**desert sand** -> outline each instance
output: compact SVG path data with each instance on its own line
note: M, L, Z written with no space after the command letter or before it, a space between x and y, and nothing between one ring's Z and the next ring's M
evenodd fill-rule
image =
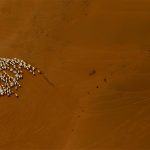
M24 80L22 82L22 88L18 91L19 97L0 97L0 150L125 150L150 149L150 145L149 141L150 137L150 32L149 28L150 22L150 1L146 0L109 0L105 1L99 0L0 0L0 56L10 58L16 57L23 59L28 62L41 69L44 74L34 77L26 72Z

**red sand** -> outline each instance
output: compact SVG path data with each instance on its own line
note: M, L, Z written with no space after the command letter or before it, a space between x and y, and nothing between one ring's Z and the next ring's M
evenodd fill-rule
M12 98L0 97L0 150L102 150L125 150L150 149L149 141L150 137L150 53L150 32L149 28L150 20L150 2L147 0L115 0L113 1L91 0L1 0L0 5L0 57L18 57L38 67L44 72L44 76L42 75L35 77L25 72L25 78L22 83L23 87L19 91L19 98L11 97Z

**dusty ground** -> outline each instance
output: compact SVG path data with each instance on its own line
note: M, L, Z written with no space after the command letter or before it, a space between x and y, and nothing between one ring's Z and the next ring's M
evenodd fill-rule
M18 57L30 62L41 69L45 75L34 77L26 73L23 85L19 92L19 98L11 97L12 98L0 97L0 150L125 150L150 149L150 61L150 32L149 28L150 24L150 1L146 0L109 0L105 1L99 0L0 0L0 57Z

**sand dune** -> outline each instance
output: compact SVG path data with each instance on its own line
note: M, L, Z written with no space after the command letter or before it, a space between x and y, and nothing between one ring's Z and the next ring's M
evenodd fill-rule
M150 149L149 139L150 137L150 121L149 117L150 113L150 53L149 49L150 29L149 31L150 3L148 0L131 0L129 1L123 0L108 1L96 0L6 0L1 0L0 5L0 53L1 57L17 57L26 60L41 69L44 74L33 78L29 73L25 72L25 78L22 83L22 87L19 91L19 98L11 97L0 97L0 149L3 150L92 150L117 150Z

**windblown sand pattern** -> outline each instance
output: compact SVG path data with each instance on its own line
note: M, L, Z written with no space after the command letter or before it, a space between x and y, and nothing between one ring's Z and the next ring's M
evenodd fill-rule
M26 62L23 60L15 58L11 59L7 58L0 58L0 83L1 81L0 88L0 96L5 96L3 95L12 96L10 95L15 94L16 97L18 97L17 91L20 86L21 88L19 81L23 79L23 70L27 70L28 71L34 75L41 72L39 70L30 64Z

